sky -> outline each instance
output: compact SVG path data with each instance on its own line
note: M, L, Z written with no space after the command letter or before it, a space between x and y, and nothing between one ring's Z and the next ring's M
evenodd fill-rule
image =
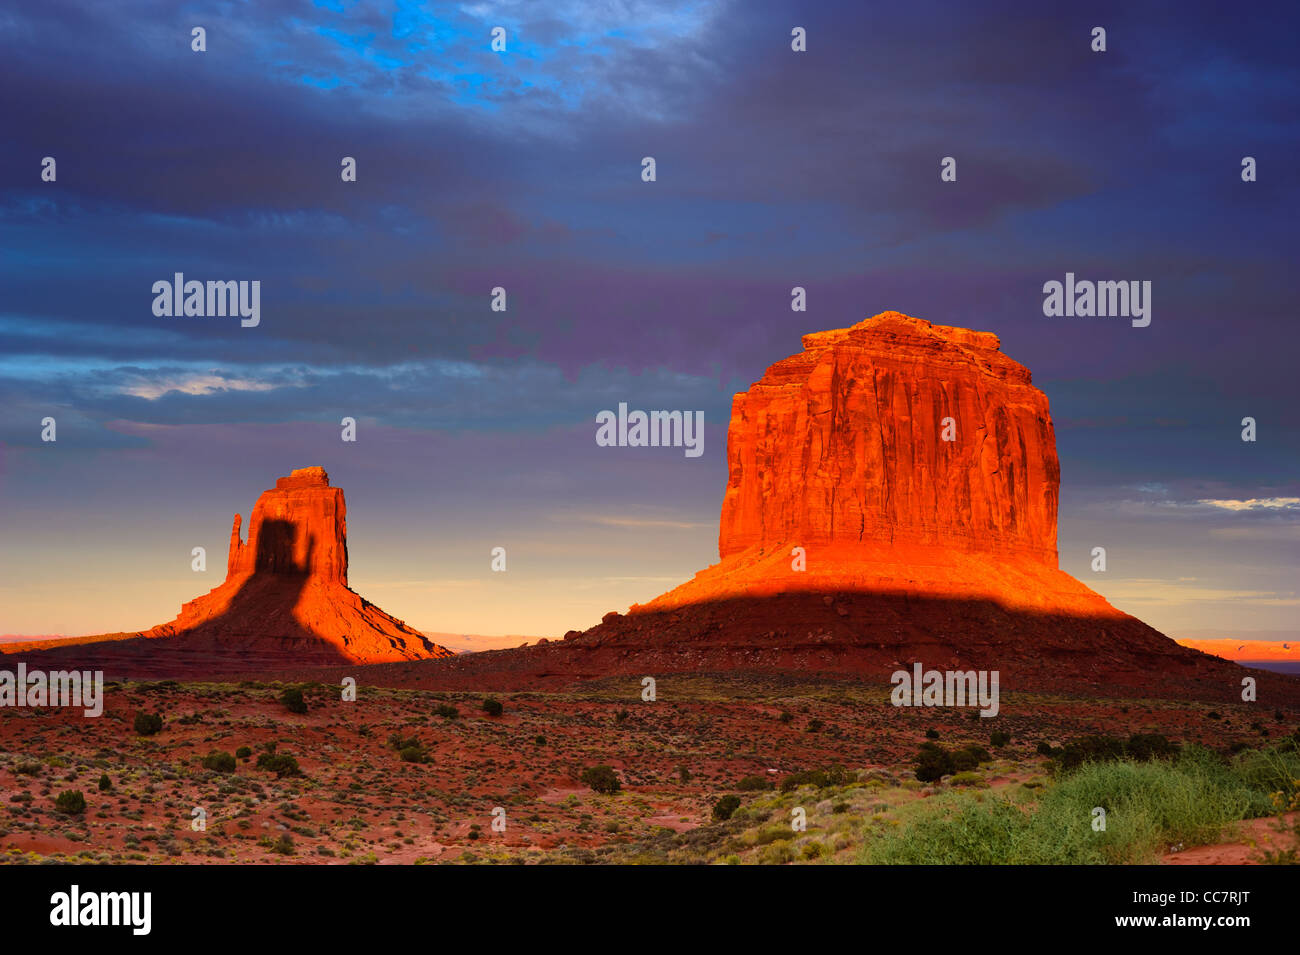
M845 327L886 309L996 334L1050 398L1061 462L1060 565L1116 604L1169 634L1296 633L1300 516L1296 298L1300 74L1294 5L1025 4L568 0L434 4L273 0L189 3L45 0L0 11L0 635L134 631L173 619L181 603L221 583L231 520L290 469L320 464L347 493L351 587L399 618L428 631L557 636L663 592L715 561L730 401L812 331ZM594 415L621 402L632 408L705 411L705 452L596 446ZM1043 315L1043 283L1078 277L1152 282L1151 323ZM154 315L152 285L179 272L191 279L260 281L260 321ZM506 547L507 572L491 572L491 549ZM794 285L807 288L807 312L791 312ZM357 442L340 441L342 417L357 420ZM1091 571L1093 547L1107 548L1107 572ZM207 571L191 570L192 547L207 548ZM957 181L940 181L945 156L957 159ZM341 180L342 157L356 159L356 182ZM1255 157L1257 181L1241 181L1244 156ZM1240 440L1245 416L1256 419L1257 441ZM57 441L41 441L44 417L56 419ZM493 288L506 288L506 311L491 310ZM505 28L506 51L491 50L493 27ZM1106 28L1106 52L1092 51L1095 26ZM641 180L645 156L656 159L656 181ZM806 30L806 51L791 50L793 28ZM56 180L42 181L43 158L56 159ZM192 50L192 28L205 29L206 50Z

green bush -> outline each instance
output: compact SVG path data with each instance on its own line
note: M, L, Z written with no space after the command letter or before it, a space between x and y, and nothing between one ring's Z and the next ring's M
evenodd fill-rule
M831 786L843 785L853 780L851 775L842 765L834 764L823 770L809 770L793 773L783 778L780 784L781 792L790 792L804 785L812 785L822 789Z
M733 794L729 794L722 797L716 801L712 809L712 816L715 821L724 821L730 819L736 810L741 805L741 801L739 797Z
M1300 750L1294 738L1285 738L1276 745L1262 750L1246 752L1236 757L1233 763L1234 771L1254 789L1270 794L1278 792L1283 794L1284 801L1289 801L1297 793L1296 781L1300 779Z
M597 793L612 794L619 792L621 788L621 783L618 776L610 766L602 764L585 769L581 775L581 781Z
M297 761L292 755L266 752L258 756L257 768L274 772L280 777L294 776L301 775L301 770Z
M237 749L235 754L236 758L246 760L251 757L253 752L251 748L247 746L242 746Z
M71 815L76 815L84 813L86 806L84 795L80 790L68 790L59 794L55 801L55 807L57 811Z
M1139 762L1171 758L1179 753L1179 744L1169 741L1163 734L1133 734L1127 742L1114 737L1102 735L1090 735L1071 741L1054 753L1058 770L1071 771L1086 763L1109 762L1127 759Z
M142 736L151 736L162 730L163 722L162 716L158 714L150 714L139 710L135 715L133 725L135 733Z
M308 706L304 698L302 690L297 688L285 688L280 695L279 700L291 713L300 714L308 713Z
M1010 733L1000 730L996 730L991 733L990 740L991 745L996 748L1007 746L1012 741L1012 737Z
M112 791L113 785L111 780L107 773L103 773L98 781L98 789L102 792Z
M1122 741L1113 737L1101 735L1089 735L1066 743L1058 752L1054 754L1058 768L1067 772L1078 768L1086 763L1115 761L1124 758L1124 746Z
M213 750L203 758L202 764L206 769L222 773L230 773L235 771L236 761L234 756L225 751Z
M769 790L773 788L773 784L771 780L765 776L757 775L748 775L740 779L736 785L736 789L742 791L750 791Z
M1037 801L1019 805L1006 796L986 797L981 803L955 794L928 800L926 810L933 814L902 827L885 830L865 846L860 861L873 863L926 864L1145 864L1157 861L1170 844L1198 845L1214 841L1228 823L1268 811L1266 794L1253 788L1212 752L1191 746L1172 760L1088 762L1044 791ZM1099 806L1106 809L1106 831L1092 830L1092 809Z
M981 763L990 761L992 758L990 753L982 747L975 744L971 744L952 753L952 760L955 771L962 772L976 769Z
M760 864L769 865L782 865L794 860L794 851L785 841L765 846L758 854L758 860Z
M1180 748L1179 744L1171 741L1161 734L1133 734L1125 746L1125 755L1130 759L1143 762L1155 759L1168 759L1177 755Z
M915 773L917 780L924 782L934 782L946 775L950 775L956 771L956 767L953 755L939 745L931 742L921 744L918 753Z
M502 715L503 711L503 705L499 700L490 697L483 700L482 705L482 710L490 717L498 717Z
M445 703L440 703L435 709L435 715L449 719L456 719L459 715L458 709L453 705Z
M432 759L424 748L422 744L418 744L413 746L405 746L399 750L400 759L404 762L423 764L429 763Z

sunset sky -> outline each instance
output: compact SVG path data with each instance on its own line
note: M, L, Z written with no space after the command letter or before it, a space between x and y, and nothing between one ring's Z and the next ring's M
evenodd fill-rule
M221 583L231 519L293 468L321 464L347 495L352 589L425 631L556 636L661 593L716 560L729 402L811 331L847 326L886 309L997 334L1050 398L1061 460L1060 565L1126 611L1173 635L1296 634L1300 553L1300 328L1297 317L1297 26L1295 5L1173 4L1156 14L1105 2L1079 14L1045 13L1035 4L681 2L258 3L40 2L0 10L0 95L5 119L0 174L0 635L134 631L172 619L183 602ZM597 447L595 415L622 402L633 408L705 411L705 450ZM153 315L151 286L179 271L194 279L261 281L261 322ZM1152 282L1152 322L1043 316L1043 285L1065 277ZM1089 570L1092 547L1108 549L1107 573ZM192 547L207 547L207 573L190 571ZM794 285L807 287L808 312L790 311ZM339 440L344 415L358 420L356 444ZM939 181L943 156L957 158L957 182ZM1258 182L1241 181L1241 157L1256 157ZM490 572L494 546L507 548L508 572ZM792 27L807 28L807 53L790 50ZM357 158L357 182L340 181L343 156ZM1092 27L1107 28L1107 52L1090 50ZM43 417L57 419L57 443L41 442ZM1258 441L1241 441L1242 417L1257 419ZM508 311L489 309L493 287L507 289ZM507 52L490 50L492 27L506 28ZM643 156L656 157L657 182L641 181ZM57 181L40 181L44 156L57 159ZM205 28L207 52L191 51L192 27Z

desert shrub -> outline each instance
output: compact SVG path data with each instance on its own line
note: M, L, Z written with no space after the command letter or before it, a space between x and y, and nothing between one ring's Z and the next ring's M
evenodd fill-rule
M98 781L98 789L102 792L106 792L111 791L113 785L111 780L107 773L103 773Z
M399 750L399 757L404 762L423 764L430 762L431 758L422 745L417 743L417 745L404 747Z
M780 842L768 845L761 850L758 855L758 863L768 865L782 865L794 860L794 850L786 843Z
M445 703L440 703L435 709L435 715L448 719L453 719L458 718L459 714L458 708L451 704Z
M1086 763L1115 761L1124 758L1124 745L1122 741L1113 737L1102 735L1089 735L1068 742L1054 755L1059 769L1069 771L1076 769Z
M936 729L931 728L926 730L925 733L926 738L930 740L936 740L940 738L940 734Z
M1133 734L1125 746L1125 755L1130 759L1143 762L1155 759L1168 759L1176 755L1179 751L1179 745L1169 740L1162 734Z
M832 786L843 785L852 780L850 773L842 766L838 764L834 764L825 769L805 770L788 775L781 780L780 786L781 792L790 792L804 785L811 785L821 788Z
M301 775L301 770L297 761L292 755L266 752L258 756L256 768L274 772L280 777L294 776Z
M693 777L691 773L685 765L683 765L678 767L678 771L680 782L683 784L688 784Z
M1012 738L1011 734L1005 731L999 730L994 730L990 736L990 743L995 748L1007 746L1011 742Z
M1036 752L1038 755L1050 757L1056 752L1053 748L1050 742L1044 740L1039 742L1036 748Z
M227 773L234 772L236 767L235 757L226 751L213 750L203 758L202 764L205 768L216 772Z
M1255 790L1269 794L1280 793L1284 801L1289 801L1297 793L1297 782L1300 778L1300 749L1294 739L1285 739L1276 745L1260 750L1249 751L1236 756L1232 765L1236 774Z
M585 769L581 775L581 781L597 793L608 794L617 793L621 788L621 783L618 776L610 766L602 764Z
M534 743L538 746L542 746L546 745L547 739L544 735L537 735L534 739Z
M740 779L736 785L736 789L742 791L751 791L768 790L773 787L771 780L764 776L758 775L748 775Z
M56 810L65 814L74 815L84 813L86 806L84 795L80 790L68 790L59 794L55 801Z
M824 727L824 721L818 718L812 718L807 725L807 732L814 733L820 732Z
M952 752L952 759L954 768L958 773L977 769L980 763L989 761L992 757L987 750L980 746L972 744Z
M235 754L236 758L246 760L252 756L252 749L247 746L242 746L237 749Z
M729 794L722 797L716 801L712 809L712 816L715 821L724 821L730 819L736 810L741 805L741 801L739 797L733 794Z
M1268 800L1211 752L1191 746L1174 759L1141 763L1129 761L1088 762L1043 792L1038 801L1021 807L1001 796L976 802L965 796L938 797L925 808L931 814L907 826L886 830L864 847L861 862L907 864L1137 864L1155 862L1170 844L1197 845L1216 840L1225 825L1258 812ZM1092 830L1092 809L1099 806L1106 810L1106 831Z
M1086 763L1109 762L1127 759L1139 762L1171 758L1179 753L1179 745L1169 740L1162 734L1133 734L1127 742L1114 737L1102 735L1090 735L1072 741L1052 753L1056 761L1058 771L1072 771Z
M951 777L950 783L954 786L980 786L984 784L984 779L978 772L964 771L959 771Z
M291 713L302 714L308 712L308 707L303 695L302 690L297 688L285 688L280 695L279 700Z
M956 771L956 767L952 754L938 744L928 742L921 745L917 757L917 765L915 771L916 779L922 782L933 782Z
M483 700L482 705L482 710L490 717L497 717L502 715L503 711L503 705L499 700L490 697Z
M804 859L811 860L822 857L826 852L826 847L822 842L812 841L803 846L801 854Z
M21 761L15 767L15 772L22 775L27 775L34 776L40 773L41 767L41 763L34 761Z
M615 713L615 723L623 723L629 718L630 714L628 710L624 708Z
M786 710L781 712L779 718L782 723L787 724L793 721L793 714Z
M133 727L136 735L149 736L156 734L162 729L163 723L162 716L158 714L150 714L138 710L134 718Z
M296 850L292 838L286 833L282 833L272 845L270 849L274 852L285 855L294 855Z

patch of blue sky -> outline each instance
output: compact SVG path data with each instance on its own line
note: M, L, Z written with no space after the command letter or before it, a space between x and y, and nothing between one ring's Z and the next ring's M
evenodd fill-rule
M324 90L332 90L340 87L343 84L339 77L333 76L316 76L304 74L298 78L301 83Z
M388 55L377 49L375 45L376 34L372 33L353 35L331 27L317 26L316 33L356 53L383 70L396 70L406 65L405 61Z
M483 3L431 10L409 0L400 0L392 15L390 38L382 38L373 30L360 33L348 32L346 24L314 26L314 32L337 47L344 64L332 72L300 65L299 82L322 89L361 85L364 73L398 71L410 67L452 92L448 97L455 105L495 111L502 100L517 98L520 92L544 90L552 95L534 104L565 110L580 109L586 94L600 87L599 72L624 53L656 44L665 39L698 35L711 18L712 4L680 4L627 16L611 26L607 10L582 4L562 4L546 14L572 28L557 35L549 26L542 41L528 35L528 22L516 14L524 8ZM506 51L491 54L492 28L506 28ZM497 57L504 68L498 74L484 71L482 53ZM590 56L591 70L575 69L574 50ZM557 58L563 60L564 80L551 71ZM316 6L341 13L340 6L323 0ZM393 54L400 51L409 56L405 60ZM466 62L466 55L474 56L473 64Z

